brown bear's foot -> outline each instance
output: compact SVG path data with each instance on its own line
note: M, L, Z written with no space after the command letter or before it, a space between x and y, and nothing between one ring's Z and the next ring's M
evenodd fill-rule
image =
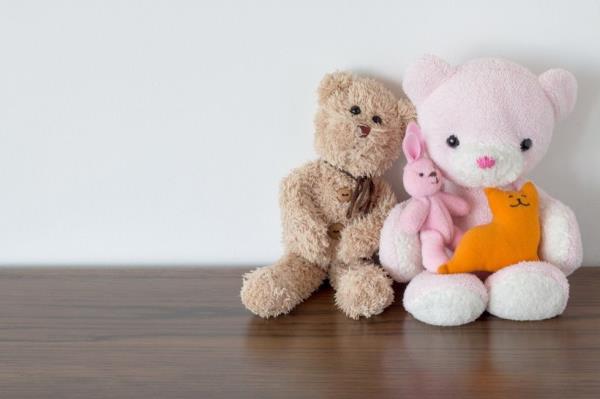
M320 267L296 255L288 254L281 258L278 262L271 266L259 268L245 275L241 291L241 299L246 308L258 316L265 318L273 317L290 312L294 307L307 298L320 286L326 275L325 271Z
M392 286L392 281L387 275L384 270L373 264L364 264L345 267L336 266L330 275L331 283L336 290L335 298L337 306L349 317L353 319L357 319L362 316L369 317L380 313L393 302L394 296L394 292Z

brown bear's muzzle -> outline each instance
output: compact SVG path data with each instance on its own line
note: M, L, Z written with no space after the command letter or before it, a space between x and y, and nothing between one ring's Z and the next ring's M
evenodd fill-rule
M358 125L357 128L357 136L363 138L368 136L371 130L371 129L369 126L365 125Z

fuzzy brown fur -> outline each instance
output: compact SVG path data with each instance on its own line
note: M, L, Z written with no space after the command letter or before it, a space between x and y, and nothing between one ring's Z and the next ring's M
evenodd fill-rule
M292 171L282 182L280 196L285 254L275 265L257 269L245 275L241 292L242 301L249 310L262 317L272 317L287 313L313 293L327 276L336 291L336 305L351 318L368 317L382 312L394 300L391 279L372 261L379 244L379 233L385 218L396 202L395 196L387 183L380 177L398 156L406 123L415 117L414 110L408 100L397 100L390 91L372 79L357 77L343 71L324 76L318 91L319 107L315 120L315 148L321 158ZM372 178L374 189L371 198L373 205L368 213L354 212L349 219L346 214L359 177ZM354 105L360 107L360 113L350 112ZM371 129L365 137L366 127Z

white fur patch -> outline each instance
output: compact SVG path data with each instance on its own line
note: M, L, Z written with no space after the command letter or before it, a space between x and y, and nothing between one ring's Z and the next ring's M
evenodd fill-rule
M540 245L540 254L543 260L553 264L563 271L567 276L582 264L581 236L577 228L577 223L574 215L570 209L565 205L555 200L541 202L540 216L542 232L542 239Z
M420 238L415 234L408 234L404 233L398 224L399 218L401 213L409 201L404 201L393 208L386 219L381 231L380 248L380 259L382 266L395 281L402 282L407 282L424 270L422 264Z
M499 187L507 185L513 182L522 174L524 166L523 157L519 148L498 145L494 146L487 146L476 144L461 144L450 157L447 158L447 164L443 165L443 169L452 180L461 185L474 188L481 187ZM477 159L486 156L495 160L495 165L489 168L483 169L478 166Z
M478 318L485 310L486 304L476 292L463 287L456 286L447 288L433 290L422 294L410 300L404 300L404 308L418 320L428 324L440 326L458 326L472 322Z
M393 268L385 267L384 268L396 282L405 282L409 281L418 274L423 271L421 253L421 247L418 235L414 234L406 234L398 231L394 238L394 246L396 254L396 261Z
M562 313L566 306L568 298L568 286L565 280L562 284L549 275L525 270L514 269L509 273L503 273L501 277L492 275L486 283L489 290L488 312L500 318L520 321L535 320L542 320L554 317Z

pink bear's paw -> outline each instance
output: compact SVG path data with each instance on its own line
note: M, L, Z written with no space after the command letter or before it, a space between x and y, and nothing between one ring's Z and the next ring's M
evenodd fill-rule
M379 247L379 257L382 266L395 281L402 282L407 282L423 270L421 256L421 247L419 238L417 234L413 234L405 233L400 226L400 216L407 202L396 205L391 211L384 223L381 231Z
M488 312L500 318L521 321L542 320L554 317L561 314L566 307L569 295L569 284L564 274L556 267L546 262L522 262L515 265L504 268L488 277L485 284L489 292Z
M466 324L475 320L485 311L488 301L487 290L479 278L471 274L460 274L440 275L431 273L426 271L415 277L408 285L404 293L403 304L406 310L416 319L428 324L442 326L456 326Z

